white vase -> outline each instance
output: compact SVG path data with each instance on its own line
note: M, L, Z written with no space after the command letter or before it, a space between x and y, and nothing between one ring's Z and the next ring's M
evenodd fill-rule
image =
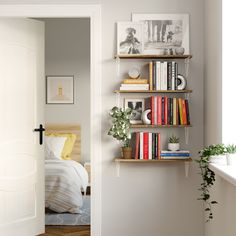
M235 166L236 164L236 153L232 153L234 154L226 154L227 165L231 165Z
M168 143L168 150L173 151L178 151L180 148L180 144L178 143Z
M226 165L227 164L226 161L226 155L214 155L209 157L209 162L212 163L222 165Z

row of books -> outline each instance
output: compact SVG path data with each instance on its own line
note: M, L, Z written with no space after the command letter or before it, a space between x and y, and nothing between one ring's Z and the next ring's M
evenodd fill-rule
M177 84L178 68L178 64L174 61L166 61L162 62L158 61L153 61L149 62L149 76L150 90L177 90Z
M187 159L191 156L190 155L189 151L182 150L178 151L161 151L161 137L160 133L144 132L137 132L133 134L135 138L134 147L134 159L147 160L151 160L172 159Z
M150 86L149 88L149 83L147 79L124 79L122 83L121 82L120 90L149 90Z
M170 98L166 96L152 96L151 99L151 106L150 104L151 112L151 124L154 125L190 125L190 119L189 104L187 99L179 98Z

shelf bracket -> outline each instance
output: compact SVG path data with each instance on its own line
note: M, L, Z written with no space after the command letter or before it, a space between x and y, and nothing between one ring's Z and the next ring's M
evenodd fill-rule
M187 58L185 60L185 75L187 79L189 75L189 68L190 60L191 59Z
M185 99L189 100L190 96L190 93L185 93L184 95Z
M116 177L120 177L120 161L115 161L116 163Z
M189 127L186 127L184 128L185 132L185 142L187 146L189 142Z
M189 172L190 162L186 161L185 162L185 177L188 178Z

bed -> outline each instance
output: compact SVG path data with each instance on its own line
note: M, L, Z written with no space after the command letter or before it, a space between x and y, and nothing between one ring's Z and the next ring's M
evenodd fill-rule
M83 204L83 197L82 192L86 192L86 190L88 183L88 174L84 167L80 164L81 150L81 144L80 125L46 125L46 132L49 133L59 134L66 133L72 133L76 135L76 139L71 155L72 160L50 159L45 159L45 207L55 212L61 213L65 212L74 213L80 213L80 210Z

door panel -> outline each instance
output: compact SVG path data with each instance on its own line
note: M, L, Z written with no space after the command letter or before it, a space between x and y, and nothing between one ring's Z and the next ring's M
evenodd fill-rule
M39 145L39 132L33 132L33 129L44 123L43 104L44 106L44 26L42 22L29 19L15 19L0 19L0 80L1 84L0 89L0 106L2 110L0 118L0 207L0 235L9 236L14 235L21 236L32 236L44 232L44 154L43 145Z

